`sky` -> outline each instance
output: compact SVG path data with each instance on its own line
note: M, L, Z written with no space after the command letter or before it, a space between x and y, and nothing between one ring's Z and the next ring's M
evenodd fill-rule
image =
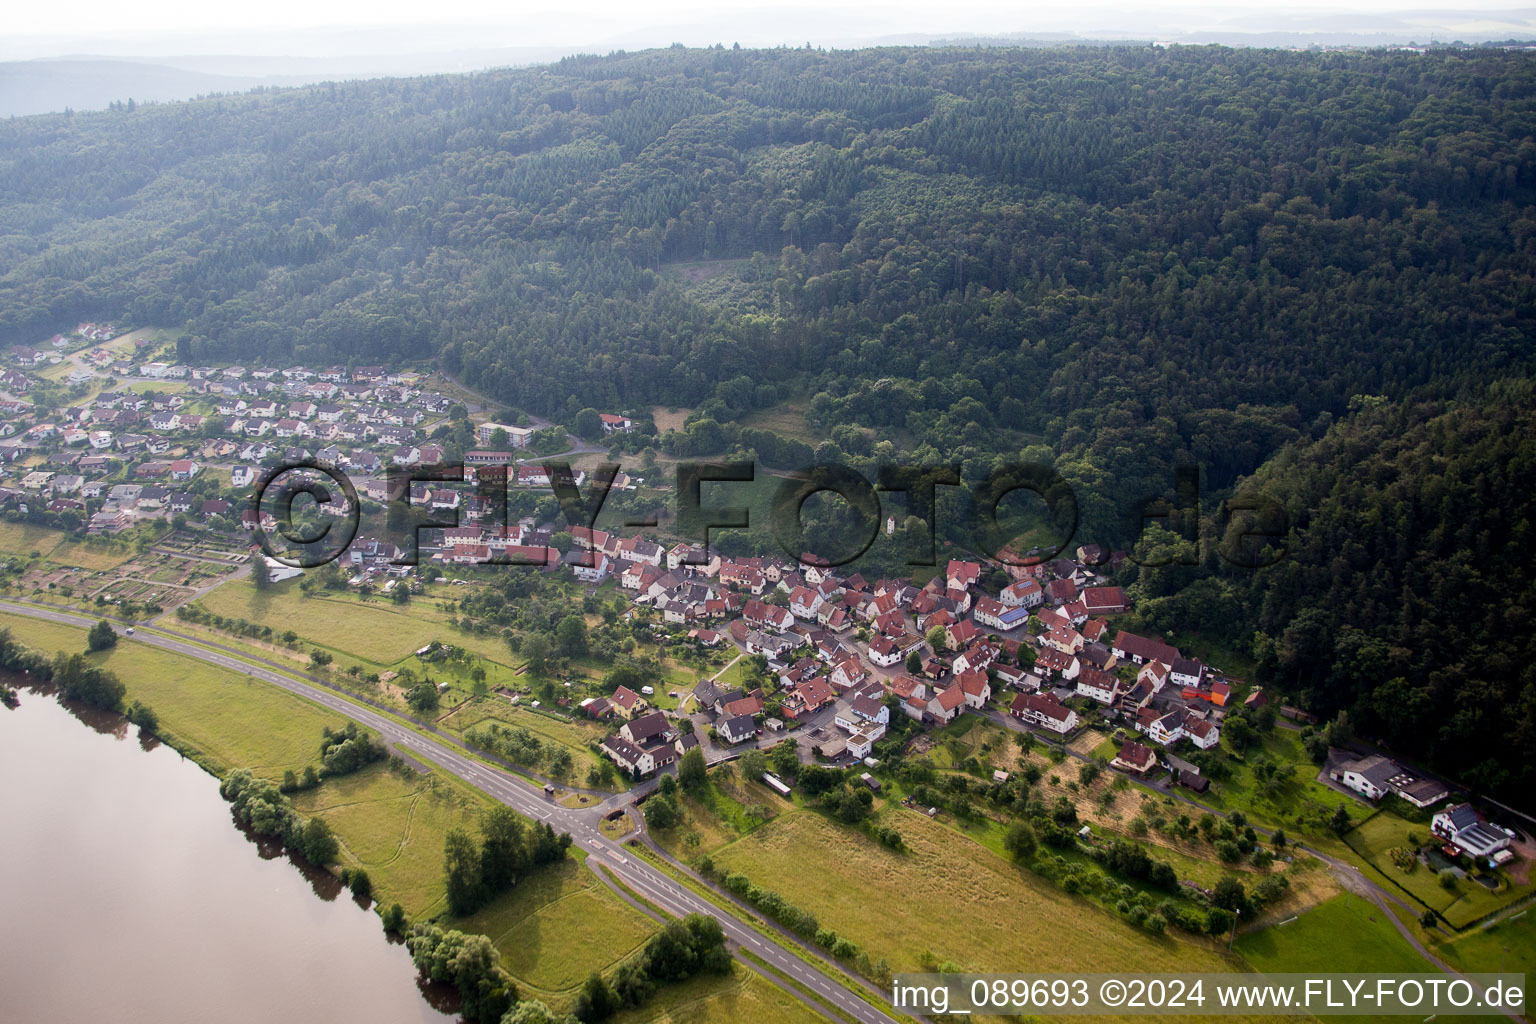
M298 57L551 47L567 52L601 52L682 42L692 46L739 42L751 46L812 43L829 47L983 34L1075 34L1148 38L1203 32L1389 32L1404 38L1496 38L1536 36L1536 0L1366 0L1171 0L1153 5L1130 0L943 0L874 0L868 3L828 3L815 0L643 0L598 0L561 4L492 0L462 0L424 5L418 0L268 0L253 4L211 3L206 0L78 0L69 4L10 4L0 38L0 61L79 55L151 56L213 54L276 55Z

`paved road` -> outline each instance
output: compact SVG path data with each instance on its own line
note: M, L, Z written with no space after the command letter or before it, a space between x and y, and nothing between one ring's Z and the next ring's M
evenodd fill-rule
M649 863L627 854L622 846L604 837L598 830L601 808L572 809L553 803L516 776L426 738L386 716L333 693L237 657L152 632L139 631L133 640L257 678L296 694L378 732L390 744L405 749L460 778L530 818L549 823L557 831L570 833L573 843L597 858L604 868L643 897L672 914L701 913L718 919L729 941L749 951L850 1019L868 1024L894 1024L893 1019L764 935L729 915ZM9 601L0 601L6 611L69 625L90 626L94 620L73 613Z

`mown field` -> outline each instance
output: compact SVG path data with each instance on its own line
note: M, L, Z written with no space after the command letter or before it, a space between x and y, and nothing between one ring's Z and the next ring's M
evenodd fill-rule
M718 869L739 872L816 914L818 921L858 944L872 959L885 958L894 971L921 970L928 964L952 961L968 971L1108 971L1134 964L1143 972L1232 970L1233 961L1209 946L1148 934L1060 890L916 812L889 811L885 820L900 830L910 850L899 854L811 812L785 814L712 854Z
M1351 893L1343 893L1301 914L1293 922L1242 936L1233 948L1259 972L1426 972L1433 968L1414 950L1376 904Z
M1447 942L1437 933L1430 936L1433 952L1453 967L1466 972L1494 972L1502 970L1525 973L1528 978L1536 975L1536 918L1530 913L1517 913L1488 927L1478 927Z
M245 579L228 583L204 595L197 603L211 613L268 625L279 635L290 630L318 646L340 652L377 667L387 667L407 657L434 639L465 648L491 661L511 664L508 650L500 640L466 633L446 625L446 617L431 600L418 600L401 607L381 598L366 602L350 596L326 595L302 596L294 579L278 583L263 591Z
M826 1019L774 984L740 963L736 963L727 977L700 977L663 989L645 1006L623 1012L610 1019L614 1024L824 1024Z
M541 998L568 999L593 970L605 970L641 947L658 928L656 923L623 900L574 857L566 862L537 872L472 916L450 922L454 927L488 934L502 953L502 964Z
M275 780L287 769L300 770L313 760L323 726L340 724L338 718L304 699L232 671L149 647L126 638L110 651L88 655L88 659L116 673L128 688L129 698L147 703L158 713L164 735L211 771L221 775L235 767L246 767ZM0 613L0 623L27 645L43 651L85 651L85 628L46 622L19 615Z

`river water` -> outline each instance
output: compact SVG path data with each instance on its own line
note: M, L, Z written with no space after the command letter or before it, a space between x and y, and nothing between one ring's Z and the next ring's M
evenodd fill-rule
M213 777L166 746L140 740L137 729L115 715L63 707L51 697L21 689L19 710L0 709L0 1021L21 1023L230 1024L333 1020L381 1024L452 1021L441 1009L443 994L419 986L404 946L387 942L376 914L363 908L326 873L302 869L279 851L239 831Z

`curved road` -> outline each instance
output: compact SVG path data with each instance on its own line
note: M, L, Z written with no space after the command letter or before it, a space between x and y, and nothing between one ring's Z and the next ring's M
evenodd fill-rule
M600 859L598 863L636 892L671 914L701 913L718 919L728 939L761 959L849 1019L866 1024L896 1024L892 1018L777 943L718 908L648 862L628 856L621 845L604 837L596 827L607 804L576 811L548 800L516 776L431 741L393 719L318 686L313 686L243 659L152 632L139 631L132 640L251 676L286 690L377 731L391 745L410 749L414 754L465 781L526 816L570 834L574 844ZM7 611L68 625L90 627L94 619L64 611L4 600L0 604ZM819 1013L821 1009L800 997Z

